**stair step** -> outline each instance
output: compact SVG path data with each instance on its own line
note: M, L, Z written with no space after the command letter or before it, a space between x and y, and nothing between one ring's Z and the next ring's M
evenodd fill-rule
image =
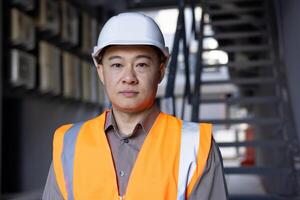
M218 142L219 147L254 147L271 148L276 148L285 147L285 142L281 140L259 140L255 141L256 140L252 141L236 142Z
M261 7L257 7L241 8L235 7L231 7L229 8L215 9L210 9L207 11L209 15L216 15L233 14L240 14L249 13L258 12L262 12L265 10Z
M276 167L224 167L224 170L225 174L249 174L266 175L272 175L284 174L288 174L292 173L292 170L288 168Z
M282 197L274 195L268 194L259 195L247 194L249 195L243 194L245 195L229 195L229 200L287 200L287 197ZM294 198L288 198L291 200Z
M244 25L248 24L257 25L259 26L264 25L266 20L262 19L256 19L250 18L245 19L243 18L241 19L230 19L218 20L214 20L210 22L204 22L204 25L219 26L229 26Z
M283 122L278 118L259 118L255 117L257 118L249 118L231 119L201 119L198 121L203 122L211 123L216 125L223 124L240 124L245 123L249 124L262 125L279 125Z
M200 83L203 85L208 85L225 84L236 84L240 85L255 84L272 84L276 83L276 79L271 77L260 77L258 78L237 78L229 80L223 80L215 81L217 80L211 81L204 81Z
M234 32L222 33L218 33L210 35L206 35L202 37L207 38L224 39L238 39L243 38L260 37L268 35L265 33L267 32L259 31L250 31L248 32Z
M239 2L237 3L244 2L259 2L268 1L266 0L210 0L205 3L210 4L217 4L230 3L234 3Z
M271 66L275 63L271 60L258 60L254 61L247 61L231 62L224 64L203 64L203 67L220 67L224 66L240 68L257 67L267 66Z
M207 49L203 49L203 51L212 51L219 50L224 51L229 53L229 52L233 53L234 52L258 52L271 50L271 46L269 45L234 45L232 46L223 46L219 47L212 49L214 48Z
M267 103L273 106L273 104L279 102L279 98L275 96L259 96L255 97L235 97L220 99L201 99L201 103L203 104L216 103L225 103L230 105L231 104L237 104L241 105L248 104L262 104Z

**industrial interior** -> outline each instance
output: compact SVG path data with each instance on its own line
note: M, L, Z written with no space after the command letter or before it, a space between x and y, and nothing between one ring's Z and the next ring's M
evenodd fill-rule
M97 115L110 106L93 64L91 53L97 42L99 32L104 22L110 17L119 13L137 11L152 17L160 26L171 54L165 77L159 87L157 101L162 111L188 121L199 122L209 122L214 125L213 134L222 154L225 174L230 200L293 200L300 199L300 105L300 91L299 86L300 64L300 30L299 17L300 1L292 0L101 0L0 0L0 76L0 120L0 200L34 200L41 199L51 161L53 132L59 125L87 120Z

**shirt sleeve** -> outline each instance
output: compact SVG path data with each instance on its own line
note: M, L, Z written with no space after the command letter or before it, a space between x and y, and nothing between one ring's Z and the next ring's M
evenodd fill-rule
M43 194L42 200L64 200L62 196L57 183L56 180L53 167L53 166L52 162L51 164L48 175L46 183Z
M207 162L202 176L198 178L198 179L194 187L190 196L189 200L226 200L228 199L228 195L226 181L224 175L222 158L218 147L214 140L213 139L211 148Z

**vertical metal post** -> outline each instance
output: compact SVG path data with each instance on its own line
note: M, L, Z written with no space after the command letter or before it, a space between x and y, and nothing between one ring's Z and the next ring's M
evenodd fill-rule
M194 91L192 101L192 116L191 118L193 122L198 122L199 120L199 115L200 109L199 111L200 99L200 95L201 79L203 64L202 56L203 50L203 45L204 25L204 18L205 8L204 1L202 1L202 11L201 18L200 29L198 39L198 47L197 58L195 74L195 78Z
M195 4L195 0L192 0L190 1L192 13L192 32L194 33L194 37L197 38L196 22L195 13L196 6Z
M182 35L182 42L184 57L185 75L186 80L185 81L185 88L183 96L182 106L181 113L181 118L184 119L185 107L185 102L187 98L189 103L191 101L190 96L191 98L190 80L190 73L189 66L190 68L189 55L189 44L187 41L187 32L185 22L185 16L184 14L180 17L182 17L181 22L182 20L182 28L183 26ZM185 5L183 5L183 12L185 8ZM191 32L193 33L193 28L192 28ZM194 12L193 14L193 20L194 18ZM192 6L192 10L194 9ZM193 27L193 23L192 26ZM193 22L194 24L194 21Z
M178 61L179 45L182 35L183 28L182 21L184 14L184 5L183 7L184 3L182 0L179 0L179 14L178 16L176 30L174 38L173 46L170 64L169 65L169 72L167 81L165 97L166 97L167 103L172 105L172 113L169 114L177 115L176 114L176 101L174 93L175 82L177 70Z
M3 44L3 16L2 16L4 12L3 5L3 0L0 0L0 198L1 200L2 192L2 84L3 80L2 76L3 66L3 60L2 56L3 52L2 50Z
M171 114L176 115L176 98L174 92L175 84L175 80L177 73L178 58L180 42L182 41L183 51L184 55L185 77L186 77L185 86L183 97L181 113L182 118L184 118L184 107L186 98L190 101L191 92L190 91L190 79L189 74L190 76L189 65L189 45L187 41L186 35L185 20L185 14L184 12L186 4L185 0L178 0L178 4L179 4L178 8L179 12L174 40L173 42L173 46L171 60L169 66L170 66L167 83L165 96L166 98L166 103L168 106ZM192 31L196 28L193 26ZM171 106L172 104L173 108L171 110ZM191 8L194 9L194 7ZM194 11L193 14L194 16Z

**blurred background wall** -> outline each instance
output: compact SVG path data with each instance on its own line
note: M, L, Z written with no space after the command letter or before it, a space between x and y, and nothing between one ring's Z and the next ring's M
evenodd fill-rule
M294 117L296 124L297 129L297 133L300 134L300 109L298 103L300 100L300 90L297 83L299 82L300 66L299 68L300 58L299 56L300 38L299 36L300 32L299 20L300 14L298 10L300 7L300 2L295 0L276 0L276 7L278 27L278 33L279 31L281 45L279 50L283 58L282 65L286 67L286 72L288 80L288 85L290 90L290 94Z

